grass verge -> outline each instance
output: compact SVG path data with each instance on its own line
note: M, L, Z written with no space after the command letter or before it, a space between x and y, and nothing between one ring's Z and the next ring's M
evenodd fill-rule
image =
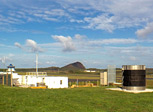
M63 89L35 89L13 88L9 87L0 85L0 92L1 96L0 101L0 112L63 112L115 112L153 112L152 104L153 100L153 93L145 93L137 94L127 93L115 91L105 90L105 87L85 88Z

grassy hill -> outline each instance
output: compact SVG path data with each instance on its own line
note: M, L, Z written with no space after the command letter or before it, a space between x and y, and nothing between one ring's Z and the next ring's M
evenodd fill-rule
M105 87L87 88L62 89L44 89L46 90L40 89L37 90L35 89L13 88L5 86L0 86L0 91L1 95L0 102L0 112L153 112L152 104L153 100L153 94L151 93L145 93L137 94L127 93L115 91L105 90Z
M85 70L86 69L84 65L83 64L79 62L74 62L76 63L72 63L65 66L60 69L63 70L70 71L70 70L74 71L81 70Z

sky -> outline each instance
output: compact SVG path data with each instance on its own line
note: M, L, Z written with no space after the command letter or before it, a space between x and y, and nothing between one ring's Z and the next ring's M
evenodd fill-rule
M14 64L18 68L31 68L35 67L35 58L36 52L39 56L39 67L45 67L56 66L61 67L70 63L78 61L84 64L86 68L107 68L107 65L115 65L120 68L124 65L145 65L150 68L153 67L153 6L153 0L84 0L0 0L0 68L4 68L5 65Z

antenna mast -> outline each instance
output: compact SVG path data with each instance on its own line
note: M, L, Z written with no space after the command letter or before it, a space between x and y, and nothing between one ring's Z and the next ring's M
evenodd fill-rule
M36 53L36 75L38 75L38 53Z

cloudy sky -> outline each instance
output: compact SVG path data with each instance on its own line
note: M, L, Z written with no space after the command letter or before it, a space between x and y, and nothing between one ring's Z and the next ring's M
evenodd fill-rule
M15 65L18 68L26 68L35 67L35 54L38 53L39 55L39 67L59 66L59 67L63 66L72 62L79 61L83 63L87 68L105 68L109 65L115 65L118 67L128 64L142 64L148 67L153 67L153 0L84 0L0 0L0 68L5 66L3 65L5 59L7 65L11 63Z

